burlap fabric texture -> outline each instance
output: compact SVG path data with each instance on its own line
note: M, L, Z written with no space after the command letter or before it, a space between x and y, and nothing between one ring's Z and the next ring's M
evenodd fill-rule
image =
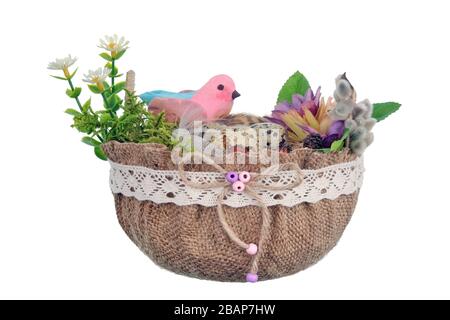
M142 201L119 194L114 194L116 210L119 222L130 239L149 257L157 264L176 273L198 278L222 281L245 281L245 275L249 269L252 257L230 241L219 222L217 215L216 208L197 205L179 206L172 204L156 204L150 201ZM267 280L294 274L314 264L327 254L338 242L354 211L358 193L343 195L334 200L322 200L316 203L302 203L293 207L275 206L269 207L272 217L270 236L264 245L264 250L259 263L259 280ZM177 170L177 166L172 163L169 150L162 145L109 142L102 146L110 161L126 165L141 166L159 170ZM238 208L225 207L226 220L240 238L248 243L257 243L261 232L261 210L257 205ZM292 153L280 155L280 163L297 162L302 169L317 169L331 165L354 160L355 156L347 150L338 153L326 154L307 149L296 149ZM227 170L238 171L260 172L260 167L256 165L232 165L223 167ZM187 165L185 170L200 171L213 171L209 165Z

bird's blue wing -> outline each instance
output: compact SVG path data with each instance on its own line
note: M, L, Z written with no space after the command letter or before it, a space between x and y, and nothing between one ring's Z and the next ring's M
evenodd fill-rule
M156 91L152 91L141 94L140 97L146 104L150 103L153 99L158 98L170 98L183 100L186 99L190 99L194 96L195 92L195 91L173 92L161 90L154 90Z

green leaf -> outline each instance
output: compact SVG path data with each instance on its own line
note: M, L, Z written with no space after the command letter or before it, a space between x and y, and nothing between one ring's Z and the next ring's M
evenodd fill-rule
M86 136L82 138L82 142L91 146L92 146L96 147L101 145L101 143L93 138L88 136Z
M158 128L164 118L165 114L164 112L161 112L157 117L155 125L155 128Z
M115 57L115 60L117 60L121 58L125 53L127 50L125 50L127 49L123 50L117 53Z
M110 91L109 90L105 90L103 93L104 97L107 99L112 95Z
M91 106L91 98L85 102L82 107L82 110L85 114L88 111Z
M78 68L76 68L74 72L69 76L69 79L72 79L76 74L78 70Z
M76 87L76 88L73 89L75 90L68 89L66 90L66 94L71 98L75 98L79 97L79 96L81 93L82 89L80 87Z
M338 152L342 150L344 148L346 139L347 139L350 133L350 129L346 128L342 137L341 138L341 139L334 141L331 146L330 149L331 152Z
M305 95L305 94L310 87L309 83L305 76L298 71L296 71L285 83L281 89L279 93L277 103L284 102L286 101L290 103L292 102L292 95L295 94Z
M118 110L120 106L121 100L117 95L111 95L107 100L109 109L113 110L111 111L116 111Z
M98 89L97 85L91 84L89 86L88 84L88 89L89 87L90 91L96 94L100 94L101 92L99 88Z
M66 80L64 81L69 80L67 78L58 76L50 75L51 77L61 80Z
M333 152L338 152L343 149L344 145L345 145L345 141L340 139L333 142L330 148L330 151Z
M68 109L67 110L66 108L65 113L70 115L73 116L78 116L83 115L78 111L74 109L70 108Z
M110 114L111 113L103 113L102 115L101 113L100 120L99 118L101 124L105 124L112 120L112 118Z
M116 112L120 109L122 102L122 101L119 97L119 102L117 104L113 109L112 107L112 111Z
M72 96L74 92L75 91L70 90L72 89L67 89L66 91L66 95L70 97L72 97Z
M104 52L105 53L101 53L100 56L101 57L106 60L111 62L112 60L112 58L108 53Z
M107 157L103 151L101 147L102 146L95 146L94 149L95 154L99 159L107 161Z
M115 94L116 94L122 91L122 89L123 91L126 85L126 82L120 82L116 84L115 84L112 91L114 95Z
M112 67L112 63L110 63L108 62L105 66L106 68L111 69L111 71L109 75L109 77L116 77L118 73L118 69L117 66Z
M108 82L106 81L104 81L103 84L105 88L105 90L109 90L110 86Z
M383 103L377 103L373 105L373 110L372 117L376 119L378 123L379 122L383 120L395 112L400 108L401 104L394 102L387 102Z
M344 133L341 139L344 140L346 140L350 135L350 129L348 128L347 127L344 131Z
M109 75L107 76L110 78L116 77L118 73L118 68L116 67L113 68L115 69L111 69L111 71Z

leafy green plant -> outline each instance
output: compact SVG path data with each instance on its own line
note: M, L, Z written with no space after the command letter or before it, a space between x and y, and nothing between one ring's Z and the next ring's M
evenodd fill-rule
M169 147L173 147L172 134L174 124L167 122L163 113L156 115L149 112L144 102L132 92L125 91L125 83L115 81L121 76L115 62L122 57L127 49L128 42L115 36L102 39L99 47L103 48L108 51L99 55L107 61L104 67L96 70L90 70L83 81L88 83L88 87L91 92L102 97L103 109L94 112L90 98L82 104L79 97L82 91L82 87L74 87L73 80L77 70L72 73L68 69L78 60L69 56L63 59L57 59L49 64L49 69L63 71L64 77L56 76L51 76L68 82L69 88L65 93L76 102L78 109L69 108L65 112L74 118L72 127L87 135L82 138L82 142L93 147L95 155L102 160L106 160L106 156L101 148L102 144L109 141L144 143L160 143ZM119 97L125 92L126 100Z

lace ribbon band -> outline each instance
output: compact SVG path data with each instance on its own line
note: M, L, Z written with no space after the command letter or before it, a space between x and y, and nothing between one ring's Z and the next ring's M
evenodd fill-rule
M302 184L283 190L283 186L294 184L298 174L292 170L280 171L262 178L259 182L260 186L256 191L259 198L268 206L280 205L290 207L304 202L315 203L323 199L333 200L340 196L354 193L362 186L364 168L362 157L352 161L338 164L314 170L302 170ZM178 171L156 170L140 166L123 165L110 161L111 168L110 175L110 184L112 192L135 198L142 201L147 200L160 204L167 203L173 203L180 206L196 204L209 207L217 207L219 194L223 191L223 187L198 189L187 186L183 181ZM246 193L238 193L229 191L224 196L223 204L234 208L255 205L259 205L259 201ZM216 172L186 172L186 177L195 184L213 185L224 181L224 173ZM264 185L268 186L267 190L263 188Z

